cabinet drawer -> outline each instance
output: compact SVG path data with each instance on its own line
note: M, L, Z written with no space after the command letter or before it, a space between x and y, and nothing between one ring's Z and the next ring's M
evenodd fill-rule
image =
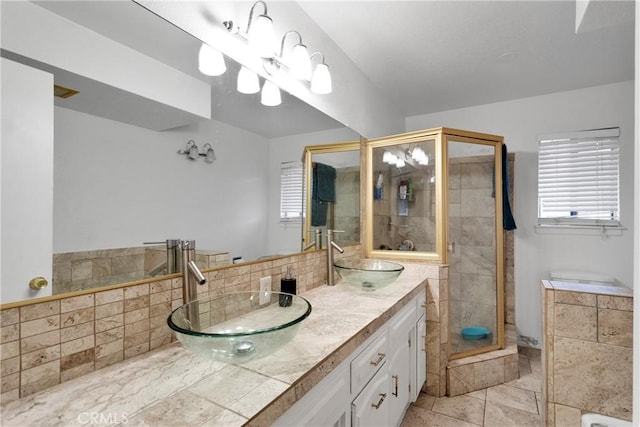
M352 427L371 427L376 426L389 427L389 411L390 405L388 384L389 380L387 369L385 364L384 368L379 371L367 385L352 403L351 413L352 423Z
M387 359L389 347L386 333L379 336L375 339L357 356L351 361L351 393L357 392L363 388L365 384L369 381L382 366Z

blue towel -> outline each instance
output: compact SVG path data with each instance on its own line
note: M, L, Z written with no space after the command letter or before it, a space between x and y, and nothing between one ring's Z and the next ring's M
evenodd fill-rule
M322 226L326 225L327 219L327 214L328 202L335 202L335 185L336 171L333 167L320 163L316 163L313 169L312 178L311 223L312 226Z
M506 230L514 230L517 228L512 212L509 200L509 191L510 183L508 169L509 171L508 162L508 156L506 144L502 144L502 183L503 205L503 228Z

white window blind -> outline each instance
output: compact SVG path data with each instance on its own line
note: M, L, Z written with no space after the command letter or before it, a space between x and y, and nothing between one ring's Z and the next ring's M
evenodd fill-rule
M541 137L539 141L538 166L538 224L557 224L595 226L619 226L619 128L604 129L569 133Z
M301 162L285 162L281 164L280 185L281 202L280 205L280 222L300 222L302 218L303 204L303 167Z

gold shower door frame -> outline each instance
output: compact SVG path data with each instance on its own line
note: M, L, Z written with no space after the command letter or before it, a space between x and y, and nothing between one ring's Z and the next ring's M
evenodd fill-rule
M450 337L441 337L441 342L447 342L449 360L456 359L505 348L504 327L505 312L504 303L504 238L502 218L502 151L503 137L495 135L442 127L429 129L362 141L364 155L361 179L361 193L364 198L364 210L362 232L363 255L368 258L380 258L443 264L448 264L448 250L449 244L448 225L448 142L464 142L492 146L494 147L495 216L496 272L496 308L497 340L494 344L451 355ZM373 245L373 192L374 186L373 149L378 148L411 143L419 143L427 141L435 141L435 165L436 233L435 252L404 251L396 250L374 250ZM450 317L451 310L447 308L447 318L443 319L439 313L440 320L448 322L446 330L450 332Z

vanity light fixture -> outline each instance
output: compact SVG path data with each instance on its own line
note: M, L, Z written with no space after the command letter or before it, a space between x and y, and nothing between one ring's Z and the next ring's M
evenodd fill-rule
M205 43L202 43L199 52L199 71L203 74L210 76L218 76L223 74L226 70L226 65L222 53L213 48Z
M208 163L213 163L216 159L215 153L210 143L204 144L203 151L205 152L200 152L194 140L189 140L186 145L185 150L178 150L177 153L181 155L185 155L191 160L197 160L200 156L205 157Z
M244 32L230 20L223 22L225 29L245 41L251 50L262 59L262 64L266 73L270 75L278 73L310 84L310 91L316 94L327 94L332 92L332 82L330 73L322 53L316 52L309 56L307 48L302 41L302 35L297 31L292 30L285 32L281 40L279 53L276 52L275 45L276 41L273 30L273 21L268 15L266 2L259 0L254 3L250 10L246 31ZM238 75L237 88L240 93L253 94L259 91L259 79L257 74L243 66ZM261 100L264 105L274 106L281 103L279 90L275 83L266 81L262 89ZM289 35L298 35L298 43L294 44L291 51L287 52L285 48L285 42ZM312 59L319 54L320 62L313 68ZM256 15L256 8L260 4L264 9L263 14Z

